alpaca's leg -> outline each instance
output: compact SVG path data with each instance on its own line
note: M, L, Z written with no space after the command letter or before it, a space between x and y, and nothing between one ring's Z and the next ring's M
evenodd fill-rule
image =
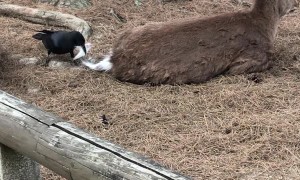
M238 74L249 73L260 72L266 70L271 67L271 61L268 60L266 53L257 52L257 53L250 56L248 54L244 56L241 56L234 61L227 72L227 74L231 74L233 75Z

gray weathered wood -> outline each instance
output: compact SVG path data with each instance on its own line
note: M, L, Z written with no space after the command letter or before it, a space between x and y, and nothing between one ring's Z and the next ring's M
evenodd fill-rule
M0 145L0 180L22 180L26 179L35 180L40 180L40 168L39 164L29 158L22 155L4 145Z
M61 7L65 7L78 8L78 9L90 7L92 5L91 0L33 0L37 2L38 2L51 4L55 6Z
M0 142L24 155L29 157L59 174L68 179L79 180L109 179L148 180L165 179L169 180L173 179L180 180L189 179L189 178L169 170L137 154L127 151L121 147L92 135L79 129L75 126L52 114L43 111L16 98L0 90Z
M32 8L21 6L11 4L1 3L0 1L0 14L8 16L17 17L21 19L37 23L49 25L60 26L67 27L71 29L76 30L82 33L85 38L87 38L91 35L92 31L92 30L88 23L82 19L72 15L53 11L49 11Z

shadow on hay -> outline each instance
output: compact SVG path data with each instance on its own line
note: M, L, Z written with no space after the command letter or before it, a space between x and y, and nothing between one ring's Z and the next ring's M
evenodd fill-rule
M1 88L9 86L10 85L18 86L18 88L21 84L22 78L20 74L18 72L22 67L22 65L18 63L16 59L11 58L8 53L7 50L0 46L0 87L2 91L3 89Z

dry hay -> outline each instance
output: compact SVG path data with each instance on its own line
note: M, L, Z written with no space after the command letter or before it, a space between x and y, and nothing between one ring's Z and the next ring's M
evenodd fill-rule
M230 179L234 178L245 179L278 179L282 178L299 179L300 161L300 90L299 76L300 70L299 56L300 40L300 12L295 13L284 18L280 26L279 33L275 43L274 66L271 70L256 75L263 80L258 84L249 79L249 75L218 77L207 83L197 85L148 87L119 82L107 75L82 69L72 68L64 70L46 68L38 66L28 66L18 65L15 60L8 60L3 64L0 82L1 89L13 94L48 111L53 112L82 128L129 149L147 156L172 169L197 179ZM165 21L171 19L197 15L205 16L242 9L240 5L236 6L228 0L177 1L164 4L160 4L158 0L143 1L143 5L138 9L131 0L119 1L108 0L104 1L94 1L94 6L86 11L77 11L68 9L56 8L42 4L36 4L23 0L11 1L18 4L54 10L74 14L90 22L94 30L94 34L89 40L94 46L92 52L92 56L98 56L108 51L117 32L121 30L128 25L135 26L151 21ZM31 37L33 33L32 29L40 29L44 26L29 23L12 18L0 17L2 46L10 55L21 54L27 57L37 56L43 58L47 52ZM126 24L120 22L109 13L111 8L127 20ZM45 169L43 173L44 179L61 179ZM104 114L111 120L111 124L107 126L101 123L100 116Z

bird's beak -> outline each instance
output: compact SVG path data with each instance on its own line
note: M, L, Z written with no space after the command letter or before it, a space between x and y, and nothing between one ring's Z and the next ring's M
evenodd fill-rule
M86 56L87 52L85 44L81 46Z
M78 59L86 55L87 53L91 48L91 44L89 43L84 44L86 45L77 46L74 48L78 48L79 52L78 53L73 59L74 60Z
M79 49L79 51L75 57L72 59L74 60L78 59L86 55L86 48L81 46L77 46L75 47Z

